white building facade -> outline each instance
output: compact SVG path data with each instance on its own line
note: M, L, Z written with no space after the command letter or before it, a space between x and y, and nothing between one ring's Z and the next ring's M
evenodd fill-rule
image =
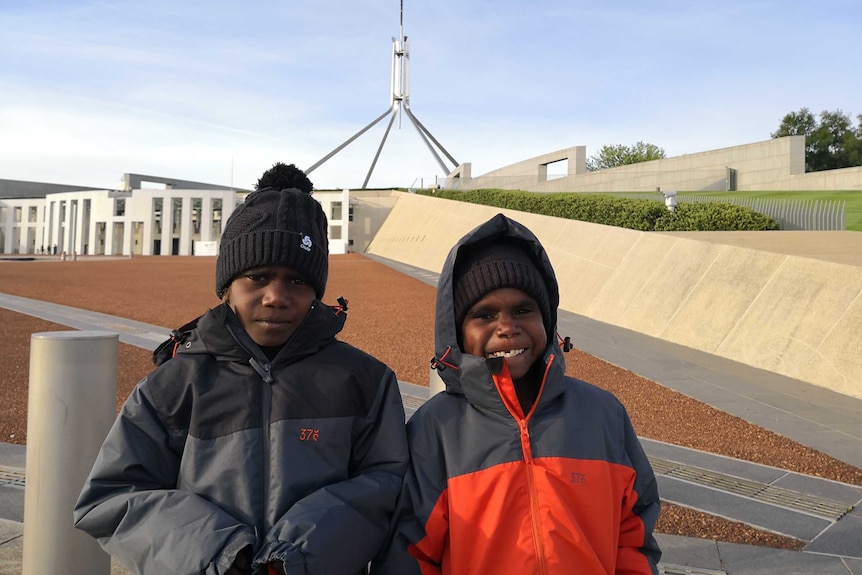
M227 189L216 190L163 188L122 191L95 190L51 193L42 198L0 198L0 254L43 254L135 256L168 255L214 255L227 219L246 194ZM348 252L349 191L314 192L313 197L320 202L329 220L329 246L331 255Z

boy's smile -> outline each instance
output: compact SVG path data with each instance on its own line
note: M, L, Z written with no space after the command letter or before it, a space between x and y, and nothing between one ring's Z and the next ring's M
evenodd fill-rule
M466 353L487 358L505 358L513 379L517 380L526 375L530 368L542 355L547 342L547 337L539 305L534 299L521 290L513 288L501 288L489 292L469 309L462 323L463 346Z
M264 347L280 346L290 338L304 319L315 298L315 291L303 275L285 266L266 266L245 271L234 279L230 285L227 299L243 327L257 344Z

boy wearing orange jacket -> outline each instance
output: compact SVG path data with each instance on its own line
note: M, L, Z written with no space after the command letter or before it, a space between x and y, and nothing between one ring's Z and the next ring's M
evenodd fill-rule
M655 477L622 404L608 392L565 375L565 364L555 339L559 290L551 264L539 240L524 226L500 214L468 233L450 252L437 285L435 364L447 391L434 396L407 423L411 458L390 543L371 569L376 574L572 574L656 574L661 553L652 533L660 506Z

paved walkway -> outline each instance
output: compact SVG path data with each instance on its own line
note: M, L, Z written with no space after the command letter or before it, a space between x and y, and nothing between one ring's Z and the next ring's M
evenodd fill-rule
M735 575L814 573L823 574L862 575L862 488L649 440L642 441L657 473L662 499L733 519L810 542L802 553L658 534L664 554L661 570L668 575L725 573ZM560 328L578 348L849 463L862 467L862 401L800 382L561 311ZM81 330L108 330L118 332L121 342L151 349L166 338L170 329L63 306L0 294L0 306ZM23 518L25 448L0 443L0 575L18 571L4 571L4 566L20 565ZM402 395L408 418L427 398L428 388L401 382ZM370 255L374 259L435 286L437 274Z

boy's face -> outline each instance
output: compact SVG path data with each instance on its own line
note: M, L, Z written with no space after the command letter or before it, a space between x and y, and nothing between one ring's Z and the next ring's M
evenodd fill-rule
M535 361L541 357L547 342L547 337L539 305L535 300L523 291L513 288L501 288L489 292L469 309L461 325L463 339L464 351L469 354L488 358L495 357L505 357L513 379L520 379L527 373Z
M235 278L230 285L227 294L227 300L238 317L241 324L254 341L261 346L278 346L283 344L292 336L307 314L315 298L315 291L302 274L285 266L267 266L247 270Z

